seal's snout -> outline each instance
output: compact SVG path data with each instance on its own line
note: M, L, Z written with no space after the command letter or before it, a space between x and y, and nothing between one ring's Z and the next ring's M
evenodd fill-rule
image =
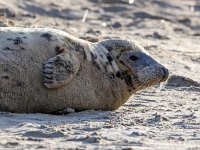
M164 82L168 79L169 73L168 69L164 67L162 67L163 74L163 78L162 78L161 82Z

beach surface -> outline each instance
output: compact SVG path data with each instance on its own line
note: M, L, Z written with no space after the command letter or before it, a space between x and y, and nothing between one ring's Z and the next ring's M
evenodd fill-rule
M104 111L97 111L91 110L63 115L33 114L19 114L4 112L0 112L0 149L88 149L122 149L126 150L137 149L161 149L200 150L200 0L116 0L43 0L14 0L10 1L0 0L0 26L41 27L48 27L60 29L80 38L94 42L111 38L118 38L138 41L153 57L169 69L170 73L170 77L168 81L164 83L144 90L132 96L124 105L114 112Z

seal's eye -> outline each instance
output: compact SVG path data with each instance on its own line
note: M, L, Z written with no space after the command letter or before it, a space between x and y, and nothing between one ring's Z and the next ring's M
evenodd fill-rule
M139 58L133 55L129 57L130 60L135 61Z

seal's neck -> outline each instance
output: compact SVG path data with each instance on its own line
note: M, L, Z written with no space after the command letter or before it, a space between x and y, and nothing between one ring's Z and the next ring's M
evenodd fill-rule
M86 56L87 56L87 60L92 62L97 68L104 72L108 73L112 76L115 76L116 74L119 70L119 69L113 56L112 55L104 46L96 44L97 43L94 43L90 44L90 45L88 50L85 50Z
M65 39L66 45L69 49L72 49L78 52L82 52L81 53L85 51L86 48L87 50L88 46L89 44L90 46L90 42L88 42L84 40L78 38L69 34L67 35L69 36L65 36L64 41Z

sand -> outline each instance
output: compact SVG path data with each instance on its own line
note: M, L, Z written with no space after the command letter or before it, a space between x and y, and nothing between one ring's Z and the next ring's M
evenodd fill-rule
M200 0L137 0L133 1L129 0L76 0L72 1L68 0L59 0L55 1L51 0L31 0L27 1L23 0L14 0L10 1L0 0L0 26L44 27L49 27L63 30L81 38L95 42L99 40L116 37L124 39L136 40L156 59L166 66L170 71L170 79L166 83L152 87L137 93L133 96L119 109L113 112L99 111L95 111L91 110L65 115L31 114L17 114L5 112L0 112L0 149L125 149L175 149L200 150L200 41Z

